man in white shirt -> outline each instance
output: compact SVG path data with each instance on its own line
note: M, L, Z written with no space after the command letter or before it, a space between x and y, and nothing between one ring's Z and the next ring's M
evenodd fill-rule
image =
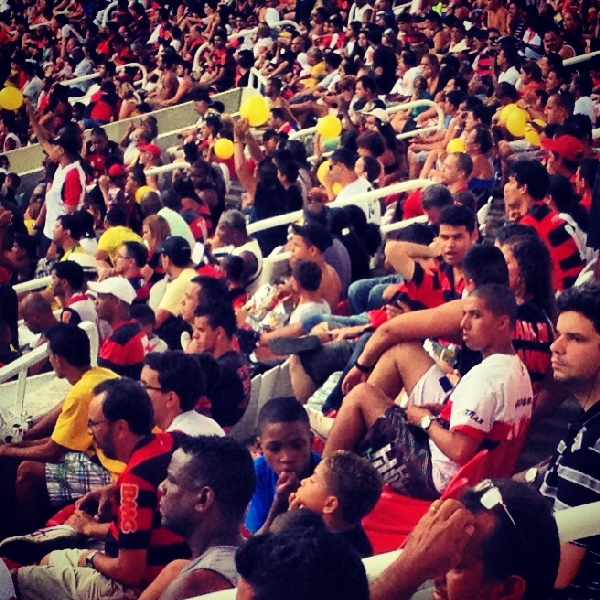
M153 408L155 424L164 431L181 431L191 436L210 435L225 436L224 430L213 420L193 410L196 404L206 391L206 382L205 375L200 364L194 355L170 351L163 353L151 353L146 356L140 379L141 384L149 394Z
M351 199L355 196L372 191L372 186L366 178L358 178L354 171L355 163L355 157L349 150L341 148L333 152L330 159L331 166L329 171L324 178L324 183L329 199L331 200L335 199L336 203L353 204ZM381 206L379 200L371 200L367 202L355 203L364 210L368 222L379 225L381 220ZM333 183L339 183L343 188L336 196L333 191Z

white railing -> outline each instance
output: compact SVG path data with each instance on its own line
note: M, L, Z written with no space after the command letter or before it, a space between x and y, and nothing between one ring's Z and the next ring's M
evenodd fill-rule
M595 51L586 54L582 54L563 60L563 65L569 66L590 60L594 56L600 55L600 51Z
M259 28L255 27L254 28L250 28L237 33L232 34L228 36L228 41L234 40L240 38L244 38L257 32ZM296 22L289 20L283 20L274 24L270 29L279 29L285 26L293 27L297 31L299 31L299 26Z
M560 543L570 542L580 539L600 534L600 501L590 504L582 505L557 512L554 516L557 524ZM398 550L364 559L363 560L367 577L371 582L382 574L385 570L400 554L403 550ZM195 597L190 600L234 600L236 596L236 590L232 589Z
M119 65L116 67L117 71L132 67L136 67L140 70L142 77L140 80L134 81L134 85L145 87L147 83L147 70L144 64L137 63L131 63L124 65ZM59 82L62 85L72 86L84 82L96 79L100 77L98 73L90 73L92 74L85 75Z
M34 279L13 285L14 291L18 294L33 291L44 288L51 284L52 280L52 276L47 276L35 279Z
M419 179L397 183L375 190L354 196L342 201L334 201L327 205L333 207L337 207L349 205L359 205L366 202L382 198L386 196L425 187L433 183L429 180L423 179ZM297 211L265 219L255 223L250 224L247 229L249 235L275 227L289 224L299 219L302 215L302 211Z
M109 19L109 15L112 10L117 7L117 1L113 1L108 4L104 10L104 13L103 13L101 25L102 29L106 29L107 24Z
M387 114L390 115L399 111L424 106L434 108L437 114L437 121L436 125L417 129L413 131L399 134L395 137L399 140L407 139L414 136L442 130L444 122L444 113L438 103L425 99L420 99L389 107L385 109ZM309 128L291 132L288 139L302 139L314 136L318 132L316 127Z
M26 387L28 371L29 367L36 364L48 356L48 344L46 343L36 348L31 352L21 357L0 369L0 383L3 383L17 376L17 383L16 414L19 415L23 414ZM96 324L89 322L85 322L78 324L86 333L90 341L91 362L94 367L97 363L97 359L99 346L99 339L98 330Z
M407 9L411 9L412 1L407 3L401 4L397 6L392 9L395 15L397 16L401 13Z

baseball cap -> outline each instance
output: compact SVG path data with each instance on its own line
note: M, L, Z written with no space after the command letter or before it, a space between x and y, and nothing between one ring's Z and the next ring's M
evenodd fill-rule
M316 247L322 253L332 246L333 242L333 238L330 232L323 226L317 223L311 223L304 225L292 224L291 228L293 233L302 237L311 245Z
M75 156L79 154L81 149L81 144L76 132L72 129L63 128L55 138L49 140L49 144L57 145L64 149L69 154Z
M389 123L389 118L388 114L385 109L381 108L375 108L370 111L366 112L362 112L363 116L372 116L378 119L384 123Z
M123 176L127 174L127 171L122 163L116 163L112 165L111 165L108 170L107 172L110 177L118 177Z
M149 152L155 156L160 158L162 151L161 149L157 144L151 143L140 146L139 148L138 148L140 152Z
M114 296L125 303L130 304L136 299L136 291L127 279L120 277L111 277L99 282L88 282L88 289L98 294L109 294Z
M159 253L164 255L171 259L176 266L185 266L191 261L191 248L187 240L181 236L168 236L163 242L159 249Z
M584 148L582 143L575 137L568 135L563 135L552 139L547 138L542 141L542 145L545 149L556 152L560 156L565 159L574 162L579 161L583 159Z

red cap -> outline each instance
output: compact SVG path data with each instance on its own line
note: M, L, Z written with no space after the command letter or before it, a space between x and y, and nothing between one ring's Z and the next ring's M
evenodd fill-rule
M125 169L124 165L119 163L116 163L110 166L107 172L110 177L118 177L123 176L127 174L127 170Z
M150 144L143 145L138 148L140 152L149 152L155 156L160 157L162 152L161 148L156 144L152 143L148 143Z
M579 161L583 159L584 148L582 143L575 137L568 135L562 135L554 139L547 138L542 141L542 145L545 149L556 152L560 156L565 159L574 162Z

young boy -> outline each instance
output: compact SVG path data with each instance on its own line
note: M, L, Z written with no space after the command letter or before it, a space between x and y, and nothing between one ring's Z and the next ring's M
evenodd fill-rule
M257 478L257 487L248 509L245 520L245 528L252 533L256 533L266 522L270 523L280 513L286 510L290 494L298 489L301 480L311 475L320 460L319 454L311 450L313 437L310 428L308 416L302 404L293 397L278 397L266 403L260 411L258 417L259 432L258 445L262 455L255 460L255 470Z
M289 509L307 508L321 515L326 526L330 531L342 537L364 558L372 555L372 547L361 525L362 518L371 512L380 496L383 484L380 475L368 461L349 451L338 451L325 460L319 463L310 477L303 479L297 492L290 494Z
M138 322L140 326L146 335L148 340L148 344L146 348L146 354L153 352L165 352L168 350L168 346L165 341L160 338L154 333L155 323L156 323L154 311L147 304L132 304L130 311L131 318Z

